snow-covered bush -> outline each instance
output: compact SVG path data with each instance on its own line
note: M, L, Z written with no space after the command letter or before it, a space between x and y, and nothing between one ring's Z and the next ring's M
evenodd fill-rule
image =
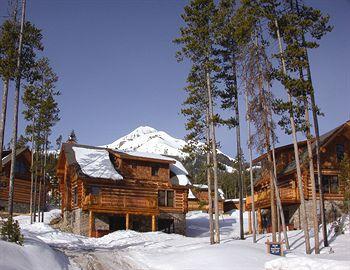
M9 242L13 242L20 245L23 245L24 238L21 232L19 224L17 220L13 220L12 218L8 218L7 220L1 222L0 227L1 225L0 233L0 237L1 239Z

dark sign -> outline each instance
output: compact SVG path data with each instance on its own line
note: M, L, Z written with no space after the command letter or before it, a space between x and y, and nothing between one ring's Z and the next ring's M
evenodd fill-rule
M281 244L275 244L271 243L270 246L270 254L275 255L282 256Z

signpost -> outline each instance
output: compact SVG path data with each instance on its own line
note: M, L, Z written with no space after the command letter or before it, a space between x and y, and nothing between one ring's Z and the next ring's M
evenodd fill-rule
M267 247L267 253L274 255L280 256L284 256L283 247L283 246L282 242L270 242L268 239L266 243Z

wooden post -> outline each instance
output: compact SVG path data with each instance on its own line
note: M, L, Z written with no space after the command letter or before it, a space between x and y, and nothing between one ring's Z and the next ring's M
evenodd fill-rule
M258 208L257 215L258 225L258 229L259 233L262 233L263 229L262 228L262 221L261 210L262 209Z
M155 232L156 230L156 216L154 215L152 215L152 232Z
M126 213L126 227L125 225L126 230L129 230L129 213Z
M252 234L252 211L248 211L248 230L249 234Z
M93 235L93 231L95 230L94 225L94 215L92 211L90 209L89 214L89 237L92 237Z

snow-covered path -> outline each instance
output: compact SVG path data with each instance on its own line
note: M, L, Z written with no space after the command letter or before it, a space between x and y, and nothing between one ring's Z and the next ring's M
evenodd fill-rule
M349 232L334 238L331 244L332 248L323 249L321 255L305 256L302 231L290 231L289 235L292 248L283 259L266 253L265 241L270 235L259 235L257 244L253 244L250 236L245 240L238 240L238 213L222 216L220 220L221 234L221 245L209 245L208 218L207 214L191 212L187 215L187 231L188 237L174 234L167 234L159 232L140 233L133 231L117 231L101 238L90 238L59 231L47 225L51 219L61 213L57 209L46 214L44 223L29 224L29 216L17 216L26 239L24 247L0 241L0 270L7 270L57 270L75 270L79 269L104 270L114 269L131 270L193 270L202 269L209 270L224 269L264 270L350 270L350 236ZM13 257L18 258L16 267L12 267Z

